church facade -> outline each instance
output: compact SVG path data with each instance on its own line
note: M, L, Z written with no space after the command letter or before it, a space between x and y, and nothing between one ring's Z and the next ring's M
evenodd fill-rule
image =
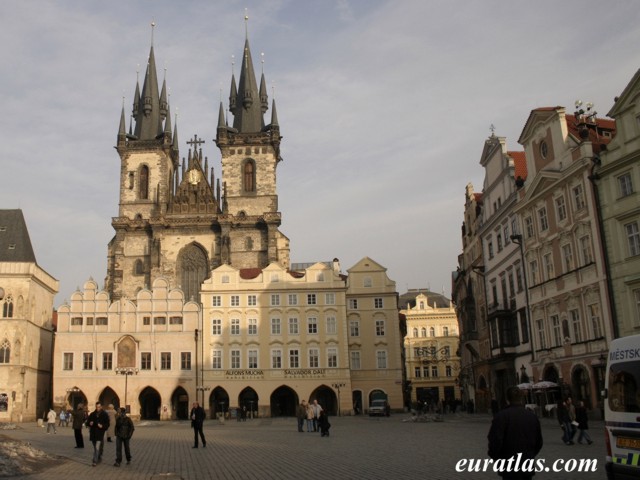
M305 264L291 264L289 240L279 229L281 222L276 185L276 170L280 161L280 130L274 101L269 105L264 74L257 81L247 38L238 82L232 74L229 104L234 124L228 126L221 101L215 142L221 153L221 174L217 178L202 151L202 139L191 138L187 157L180 160L177 125L172 124L165 81L159 86L152 45L143 86L136 84L131 123L127 132L123 107L116 146L121 162L118 217L111 219L115 234L108 246L107 273L103 290L91 279L58 310L58 328L54 361L54 404L60 407L97 402L127 405L133 417L152 419L185 419L191 402L199 400L211 416L232 414L242 408L258 416L292 416L299 401L317 399L332 414L363 413L374 398L386 398L393 408L402 408L402 361L396 287L382 266L366 256L344 274L337 260Z

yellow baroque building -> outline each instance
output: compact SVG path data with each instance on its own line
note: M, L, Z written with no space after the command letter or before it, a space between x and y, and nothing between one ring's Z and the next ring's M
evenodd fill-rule
M460 367L458 322L456 313L450 302L445 299L427 292L415 291L411 296L411 291L402 297L411 299L400 312L405 317L407 333L404 342L407 379L411 387L411 407L433 411L454 411L459 404L461 398L459 384Z

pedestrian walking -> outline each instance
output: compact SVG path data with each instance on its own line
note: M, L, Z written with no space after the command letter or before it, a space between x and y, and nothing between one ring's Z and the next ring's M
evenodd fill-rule
M58 418L58 426L63 427L66 419L66 414L64 409L61 409Z
M130 451L130 440L135 429L132 421L126 414L126 410L123 406L116 418L115 426L116 448L116 459L114 466L119 467L122 461L122 448L124 445L124 451L127 465L129 465L132 459Z
M104 440L105 434L109 427L109 415L104 411L101 403L97 402L95 406L95 410L88 416L87 423L90 429L90 440L93 446L93 457L92 464L94 467L101 461L104 448Z
M573 439L576 432L575 425L572 423L575 419L575 413L572 421L570 406L570 397L564 400L559 402L558 407L558 413L557 411L558 420L563 431L562 441L567 445L574 445Z
M578 426L579 435L577 440L579 444L583 444L583 438L590 446L593 442L588 432L588 417L587 410L585 406L583 401L579 401L578 407L575 410L575 415Z
M314 399L311 408L313 412L313 431L316 432L318 431L318 421L320 414L323 410L323 409L318 403L317 399Z
M50 408L49 412L47 414L47 434L49 434L52 429L55 435L57 433L56 424L56 417L57 417L56 413L53 408Z
M112 442L112 437L116 436L115 435L115 429L116 413L117 413L113 404L109 404L105 410L105 411L109 417L109 427L106 433L107 438L107 442Z
M76 444L75 448L84 448L84 442L82 430L84 424L86 419L86 415L82 404L78 404L76 412L73 416L72 429L73 427Z
M298 432L303 432L303 428L307 415L307 407L306 402L307 401L303 400L302 401L297 407L296 415L297 417L297 422Z
M327 413L323 410L321 410L318 419L318 427L321 434L321 437L328 436L329 436L329 430L331 426L329 422Z
M498 474L505 480L529 480L533 478L535 466L533 460L542 448L543 441L540 422L536 415L524 407L522 392L518 387L509 387L506 392L508 406L494 416L488 436L488 456L495 461L502 459L507 460L517 457L521 459L511 471L502 471Z
M192 409L190 414L191 422L191 426L194 430L194 446L191 448L198 448L199 436L202 441L203 448L206 448L206 440L203 431L203 424L205 417L205 413L204 409L200 406L198 402L193 402Z

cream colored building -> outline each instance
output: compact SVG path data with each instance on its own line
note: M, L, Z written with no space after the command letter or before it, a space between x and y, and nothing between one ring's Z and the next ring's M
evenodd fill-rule
M607 150L600 153L601 164L594 167L598 177L595 184L599 193L599 197L608 263L608 276L611 288L614 313L614 336L619 337L640 333L640 216L638 192L640 185L640 104L637 97L640 92L640 72L638 70L607 115L616 120L617 132L615 137L608 145Z
M437 408L439 402L443 401L451 408L455 400L461 400L459 384L460 364L459 349L460 345L457 314L451 303L440 305L424 293L418 293L412 301L400 313L406 317L407 334L404 340L405 358L407 373L407 380L411 382L412 389L411 398L411 405L427 406L433 409Z
M389 279L384 268L366 256L343 275L337 262L290 265L288 238L278 230L281 222L276 185L276 168L280 161L280 130L274 101L268 125L263 118L269 107L264 74L257 83L247 39L238 83L233 75L228 107L234 118L230 127L221 102L215 142L221 153L221 177L216 177L203 152L203 141L193 135L187 157L180 160L176 125L172 125L165 83L159 89L152 47L142 88L136 84L131 125L127 134L124 107L116 140L121 163L118 217L111 219L115 234L108 247L107 274L103 291L91 280L60 309L55 356L54 400L57 406L101 402L130 406L132 416L151 419L186 419L188 405L198 398L211 416L241 407L260 416L293 415L299 401L316 399L333 415L366 410L372 398L386 397L394 410L402 408L401 339L394 282Z
M37 264L24 218L21 210L0 210L0 422L13 422L32 421L43 416L50 406L53 338L53 302L60 283Z
M79 403L91 406L99 400L105 405L112 403L117 407L129 405L132 417L146 419L187 419L190 406L189 400L195 398L195 380L198 361L196 348L200 326L200 305L195 302L184 302L182 290L171 288L167 279L159 278L154 281L151 290L140 290L135 299L122 298L112 301L106 291L98 289L96 282L90 280L85 283L82 290L76 291L67 303L59 307L54 367L54 404L58 407L76 408Z
M296 405L303 399L315 399L332 414L351 414L354 404L366 410L371 399L380 394L386 395L393 409L402 407L399 329L395 297L395 286L376 262L366 258L350 269L348 278L341 274L336 260L331 267L320 262L301 270L289 271L274 263L261 271L252 269L242 270L226 265L217 268L205 282L202 291L204 327L204 364L201 383L208 391L204 404L214 413L223 409L244 407L262 416L294 415Z

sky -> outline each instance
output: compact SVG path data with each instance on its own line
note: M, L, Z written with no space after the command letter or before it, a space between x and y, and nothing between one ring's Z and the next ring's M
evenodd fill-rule
M523 150L517 141L531 109L559 105L572 114L575 100L594 103L598 116L605 116L639 67L640 11L637 1L553 0L345 0L105 1L90 0L44 1L2 0L0 83L0 209L23 209L38 264L61 283L54 305L58 306L91 277L103 288L107 262L107 244L115 234L110 220L118 214L120 159L114 148L123 101L129 115L138 71L142 80L152 38L159 78L166 76L172 114L177 113L181 157L188 155L186 141L195 134L206 140L202 152L220 175L220 154L214 142L220 99L227 108L232 67L232 56L240 58L247 33L256 71L263 69L271 97L275 95L282 140L277 182L283 233L291 240L291 262L328 261L338 257L344 272L366 255L386 267L400 294L411 288L427 288L451 296L451 272L457 268L466 184L472 183L476 192L482 191L484 172L479 162L484 142L492 133L506 138L508 150Z

